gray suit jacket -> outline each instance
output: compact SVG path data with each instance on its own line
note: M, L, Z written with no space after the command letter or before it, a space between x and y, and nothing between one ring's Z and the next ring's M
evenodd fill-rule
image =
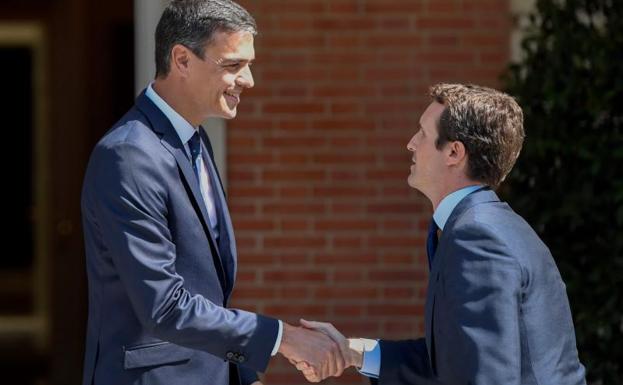
M485 188L471 193L458 204L445 225L430 272L425 314L425 339L406 341L381 341L381 366L379 384L511 385L585 385L585 370L579 361L573 324L565 286L550 252L527 223L489 189Z
M89 311L84 368L83 385L162 384L245 385L257 378L254 371L265 371L279 330L277 320L240 310L226 308L235 281L236 253L233 232L222 188L214 188L215 199L219 199L224 209L220 230L231 240L229 247L219 247L210 228L207 213L191 163L177 134L167 118L143 93L137 99L136 104L95 146L87 168L82 195L82 209L89 291ZM204 162L217 180L208 139L204 136Z

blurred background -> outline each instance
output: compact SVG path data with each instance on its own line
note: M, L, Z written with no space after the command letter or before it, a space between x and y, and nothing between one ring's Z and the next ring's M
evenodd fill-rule
M238 246L240 267L233 305L297 323L299 318L332 321L346 336L413 338L422 335L427 269L424 245L431 208L426 198L406 185L411 157L405 148L427 103L427 87L438 82L468 82L504 89L516 96L525 111L527 138L521 158L500 192L520 214L524 215L550 247L565 280L573 310L581 361L587 366L590 384L623 384L623 174L620 164L623 159L623 1L609 0L239 0L256 18L261 32L256 39L255 88L245 93L235 121L206 121L227 186ZM5 149L1 154L8 184L1 192L5 208L4 255L0 260L0 383L8 385L77 385L81 381L87 290L79 202L83 174L92 146L133 103L134 98L153 77L153 31L167 0L3 0L0 4L0 69L5 86L1 95ZM264 379L266 384L305 384L304 378L280 356L272 360ZM368 382L351 369L327 384L363 384Z

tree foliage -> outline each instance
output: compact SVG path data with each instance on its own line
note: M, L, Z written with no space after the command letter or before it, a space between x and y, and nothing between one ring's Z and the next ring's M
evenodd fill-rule
M531 223L552 251L566 284L573 312L580 358L587 368L589 384L623 384L623 0L537 0L536 12L531 15L522 43L523 59L511 66L505 76L506 90L517 98L525 113L526 140L523 151L513 171L506 182L505 197L519 213Z

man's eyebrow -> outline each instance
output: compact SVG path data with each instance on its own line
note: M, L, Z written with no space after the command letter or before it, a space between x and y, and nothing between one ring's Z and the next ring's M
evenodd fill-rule
M251 63L256 59L250 59L252 60L240 58L222 58L221 63L237 63L246 62Z

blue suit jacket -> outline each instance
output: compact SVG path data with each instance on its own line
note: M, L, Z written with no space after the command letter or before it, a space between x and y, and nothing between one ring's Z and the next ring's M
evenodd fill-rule
M229 248L220 250L214 239L198 184L189 159L176 132L166 117L143 93L138 97L135 105L95 146L87 168L82 195L82 209L89 288L89 311L84 368L83 385L162 384L209 384L213 385L246 384L256 379L255 371L265 371L278 333L278 320L239 310L227 309L226 305L234 285L236 266L235 242L222 188L214 188L215 199L220 199L224 208L223 229L231 240ZM215 173L208 138L204 135L204 163Z
M430 272L425 314L425 339L405 341L381 341L381 366L378 384L514 385L574 385L585 384L585 371L578 358L573 324L565 286L549 251L529 225L505 203L501 202L492 190L485 188L472 193L463 199L453 211L443 230Z

